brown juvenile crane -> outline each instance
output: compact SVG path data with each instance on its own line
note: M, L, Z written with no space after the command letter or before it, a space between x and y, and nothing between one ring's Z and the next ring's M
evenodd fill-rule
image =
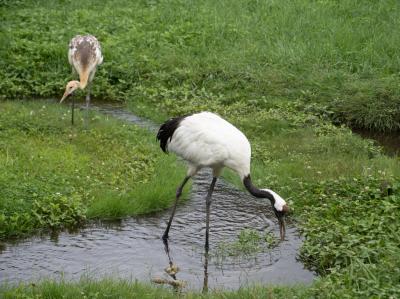
M87 125L88 119L88 114L90 102L90 93L91 83L95 74L97 66L103 62L103 58L99 41L92 35L86 35L84 36L78 35L71 39L69 46L68 57L69 62L74 70L78 73L80 81L74 80L67 83L65 91L60 103L64 101L64 99L73 94L74 91L79 88L83 90L87 87L86 102L86 109L85 122ZM72 112L71 121L74 125L74 100L72 97Z

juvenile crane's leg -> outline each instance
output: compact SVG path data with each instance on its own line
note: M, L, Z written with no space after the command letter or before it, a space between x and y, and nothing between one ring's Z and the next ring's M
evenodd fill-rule
M170 218L166 229L162 237L164 241L164 244L168 238L169 231L176 209L179 198L181 196L183 188L191 176L186 176L181 184L176 191L176 197L175 201Z
M74 100L74 96L72 93L71 98L72 98L71 107L71 124L74 125L74 107L75 109L74 105L75 106Z
M90 97L91 87L91 83L89 83L87 88L86 103L85 121L85 126L87 129L88 125L89 115Z
M71 124L74 125L74 107L75 109L74 105L75 107L74 99L74 95L72 94L69 96L72 98L71 107ZM75 71L74 67L72 67L71 72L72 76L74 75Z
M210 214L210 210L212 199L211 201L213 191L216 183L217 177L213 177L206 199L206 232L205 251L204 272L203 292L207 292L208 290L208 262L209 242L209 230Z

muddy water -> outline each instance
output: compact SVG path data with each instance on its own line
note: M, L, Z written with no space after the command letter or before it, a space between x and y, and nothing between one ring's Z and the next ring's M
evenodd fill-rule
M108 222L92 223L75 233L64 232L52 237L33 238L15 244L7 243L0 251L0 282L7 282L31 281L46 277L51 278L79 279L85 273L93 277L119 277L148 282L154 277L170 278L163 272L168 263L168 258L164 250L164 245L160 238L166 226L170 211L165 211L156 214L124 219L118 222ZM210 257L208 265L208 284L210 289L236 289L242 286L258 283L266 284L270 283L277 284L310 283L315 276L312 272L304 269L302 264L295 259L302 242L294 226L288 222L286 240L273 249L246 256L220 258L220 244L237 240L237 236L243 228L255 229L261 233L272 231L278 238L279 230L275 217L271 211L269 202L258 200L219 179L214 192L211 210L210 249ZM202 289L204 268L205 203L204 199L211 180L210 172L205 170L196 176L191 192L190 199L178 206L170 233L169 246L172 259L181 268L176 278L187 281L187 289ZM101 106L101 111L154 130L158 127L117 107ZM173 189L177 186L165 186Z
M390 133L376 132L366 130L358 129L352 129L354 133L355 133L366 139L371 139L375 141L378 145L382 146L384 153L390 156L399 156L400 154L400 133L399 131Z

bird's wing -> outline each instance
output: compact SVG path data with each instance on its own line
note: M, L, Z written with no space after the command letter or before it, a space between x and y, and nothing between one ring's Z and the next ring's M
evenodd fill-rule
M187 121L186 123L182 122L181 126L177 128L168 144L168 150L177 154L186 160L198 166L208 166L221 163L226 158L228 153L225 147L218 141L218 137L201 128L191 126Z
M78 45L81 41L82 40L82 36L80 35L76 35L78 36L73 37L70 42L69 45L68 58L69 62L73 67L74 65L74 59L75 53L77 50Z
M103 56L102 54L100 42L97 39L97 38L92 35L88 35L90 36L87 36L90 41L90 42L93 46L95 55L96 65L100 65L103 61Z
M235 127L228 122L213 113L203 112L185 118L180 124L173 135L167 149L176 153L185 159L195 164L205 166L218 165L224 165L235 169L238 168L237 163L239 160L247 165L250 160L250 146L245 136Z
M85 69L90 72L95 69L95 67L103 61L103 57L101 51L101 47L99 42L95 36L91 35L84 35L86 36L77 35L71 40L69 48L68 57L70 64L79 72Z

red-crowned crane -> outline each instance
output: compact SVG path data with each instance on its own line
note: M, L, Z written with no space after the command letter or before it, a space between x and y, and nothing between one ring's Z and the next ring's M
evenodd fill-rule
M83 90L87 87L86 104L86 109L85 122L88 123L88 114L90 102L90 93L91 83L95 74L97 66L103 62L103 58L99 41L92 35L86 35L84 36L78 35L71 39L69 46L68 57L69 62L73 68L79 75L80 82L75 80L68 82L63 96L60 101L61 104L69 95L72 95L75 90L79 88ZM71 121L74 125L74 99L72 99L72 116Z
M163 236L164 243L167 241L170 228L175 212L178 200L187 181L197 173L202 167L210 167L213 172L213 178L206 199L206 236L205 249L207 254L209 246L209 225L211 198L217 178L221 173L223 167L227 167L237 172L247 190L254 196L258 198L266 198L270 200L273 210L279 221L281 241L285 238L285 225L284 216L289 210L288 206L284 200L276 193L269 189L259 189L252 184L250 173L251 149L249 141L243 133L230 123L214 113L208 112L201 112L195 114L172 118L161 125L157 135L161 149L165 152L172 151L188 162L188 169L187 174L183 181L176 191L176 198L169 221Z

